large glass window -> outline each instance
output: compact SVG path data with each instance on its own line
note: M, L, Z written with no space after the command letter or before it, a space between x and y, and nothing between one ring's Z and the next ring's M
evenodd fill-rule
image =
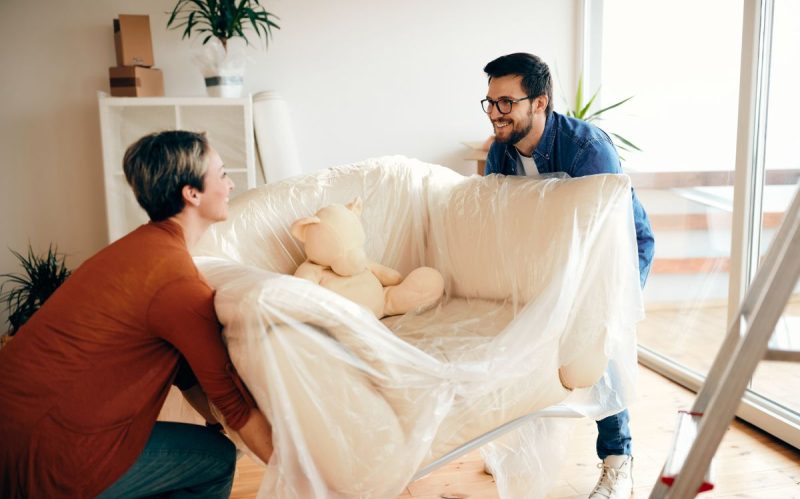
M593 49L592 78L599 65L603 105L609 105L632 95L633 99L609 112L601 125L607 132L621 134L643 150L624 152L624 166L650 215L656 238L656 258L644 293L647 318L639 328L641 359L688 386L699 387L718 351L739 298L728 298L740 292L739 271L765 255L798 187L800 160L796 145L797 90L800 86L800 71L795 54L800 44L800 4L794 0L706 0L702 2L679 0L663 5L632 0L592 0L591 30L599 29L603 36L592 35ZM800 363L764 361L759 364L746 395L746 419L798 446L800 439ZM800 284L796 286L773 335L773 345L786 350L800 350ZM734 178L738 189L734 220ZM736 248L737 261L731 261L731 247ZM743 10L759 18L743 19ZM739 89L739 80L748 82L748 87Z
M800 157L797 146L797 112L800 108L797 103L797 93L800 88L800 69L797 64L797 51L800 46L800 3L795 0L776 0L774 8L765 162L766 167L759 247L761 256L765 254L795 192L800 174ZM751 390L800 415L800 363L768 361L760 364L752 381ZM774 346L788 350L800 350L800 286L797 286L776 328L773 339Z
M644 292L648 318L639 326L639 344L697 373L706 374L725 335L727 322L728 269L730 265L731 223L736 147L743 2L726 0L678 0L666 3L642 2L635 0L609 0L603 1L601 67L601 105L608 105L633 95L632 100L608 112L600 126L610 133L618 133L638 146L642 151L622 151L624 169L629 173L651 221L656 239L654 264Z

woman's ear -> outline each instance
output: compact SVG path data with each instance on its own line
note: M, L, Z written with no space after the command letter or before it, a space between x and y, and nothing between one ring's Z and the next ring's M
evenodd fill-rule
M182 196L186 205L198 206L200 202L200 197L197 189L193 187L188 185L184 185L182 189Z

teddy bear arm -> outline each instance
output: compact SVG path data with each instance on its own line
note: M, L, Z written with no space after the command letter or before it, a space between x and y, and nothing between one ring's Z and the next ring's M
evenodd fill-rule
M403 280L403 276L397 271L376 262L369 261L367 264L368 269L375 275L383 286L391 286L399 284Z
M323 268L316 264L306 261L300 265L294 274L297 277L308 280L316 284L320 284L323 276Z

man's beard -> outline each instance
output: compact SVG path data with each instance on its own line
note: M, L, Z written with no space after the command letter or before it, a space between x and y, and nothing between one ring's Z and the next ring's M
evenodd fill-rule
M512 132L507 139L502 139L496 136L495 141L505 144L509 143L513 145L517 143L528 135L532 129L532 113L529 113L527 117L528 117L528 122L524 127L520 129L516 129L516 124L512 123Z

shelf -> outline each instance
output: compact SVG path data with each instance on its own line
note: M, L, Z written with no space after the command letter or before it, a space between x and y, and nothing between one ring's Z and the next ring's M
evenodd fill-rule
M144 135L165 130L183 129L206 133L210 143L219 154L225 164L233 166L227 170L235 184L232 198L248 189L255 187L256 182L255 161L255 145L252 117L252 103L249 96L244 98L188 97L150 97L146 98L126 97L111 97L100 91L98 97L100 115L103 153L105 196L109 243L120 238L147 220L146 215L136 202L122 170L123 155L129 146Z
M199 96L193 97L112 97L104 92L98 92L98 98L104 102L108 107L126 107L149 106L167 106L171 107L178 106L240 106L249 105L251 102L251 97L231 98Z

